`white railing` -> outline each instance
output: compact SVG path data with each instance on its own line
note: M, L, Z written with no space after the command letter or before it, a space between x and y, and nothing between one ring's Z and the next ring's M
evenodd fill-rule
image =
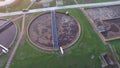
M64 9L77 8L89 8L96 7L109 6L116 5L120 5L120 1L114 1L110 2L107 2L97 3L83 4L71 5L63 6L59 6L46 8L33 9L26 11L20 11L12 12L4 13L0 13L0 17L9 16L18 15L22 14L26 14L38 12L49 11L55 10Z

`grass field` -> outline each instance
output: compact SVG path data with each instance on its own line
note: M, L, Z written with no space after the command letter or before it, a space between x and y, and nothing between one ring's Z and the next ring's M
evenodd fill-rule
M71 15L72 15L80 22L82 30L82 32L81 36L77 42L78 43L76 43L71 47L65 50L65 55L63 56L60 55L59 52L44 52L37 49L33 47L30 43L27 38L24 38L21 42L20 46L17 51L11 65L10 64L10 68L75 68L73 67L78 68L101 68L99 59L98 58L99 55L104 52L109 52L109 51L108 47L103 44L102 43L101 41L88 22L86 18L82 12L80 10L76 9L69 9ZM93 59L91 59L92 54L93 55L96 57Z

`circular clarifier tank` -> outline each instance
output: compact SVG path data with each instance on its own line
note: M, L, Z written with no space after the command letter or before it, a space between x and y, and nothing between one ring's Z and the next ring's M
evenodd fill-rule
M2 19L0 19L0 44L5 47L8 48L11 46L15 39L17 34L17 28L15 24L11 21L6 20ZM4 48L0 47L0 55L2 53L2 49Z
M53 45L52 29L52 21L51 12L47 12L45 13L44 13L35 18L29 25L28 29L28 33L29 39L33 44L39 48L46 50L54 50ZM71 15L60 12L56 12L55 15L56 21L55 21L57 28L56 26L57 32L58 46L61 47L63 47L63 49L67 48L72 45L76 42L80 35L80 26L79 24Z

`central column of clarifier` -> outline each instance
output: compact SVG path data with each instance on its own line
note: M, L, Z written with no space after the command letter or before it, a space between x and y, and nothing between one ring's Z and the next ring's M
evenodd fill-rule
M53 47L54 49L58 49L59 47L58 42L57 29L56 20L55 11L53 11L55 10L51 11L51 18L52 30L52 39Z

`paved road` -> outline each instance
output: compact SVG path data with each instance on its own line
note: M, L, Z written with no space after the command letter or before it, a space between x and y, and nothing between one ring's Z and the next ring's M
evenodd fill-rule
M23 15L19 16L13 19L8 19L13 22L19 20L20 18L21 20L23 16L21 16Z
M23 15L23 19L22 26L20 33L18 37L18 39L14 48L11 54L8 59L7 64L6 62L5 68L9 68L10 63L11 63L15 53L16 53L16 51L22 38L24 33L24 29L25 19L25 15Z
M28 7L25 9L30 9L30 7L35 3L30 3Z
M98 3L84 4L71 5L65 6L59 6L46 8L34 9L30 10L27 12L20 11L14 12L4 13L0 13L0 17L9 16L18 15L26 13L26 14L38 12L46 11L50 11L54 10L63 9L76 8L83 8L90 7L88 8L93 7L98 7L107 6L116 5L120 5L120 1L114 1L112 2L106 2Z

